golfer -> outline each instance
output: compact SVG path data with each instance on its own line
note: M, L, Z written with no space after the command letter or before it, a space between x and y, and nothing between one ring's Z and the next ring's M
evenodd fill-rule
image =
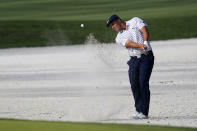
M116 15L112 15L108 20L107 23L107 27L110 27L109 26L118 33L116 39L116 43L120 44L127 48L129 53L130 59L127 63L129 65L129 69L128 72L130 81L131 89L132 90L135 103L136 112L131 116L135 119L146 119L148 118L149 108L150 98L149 81L154 63L154 57L151 46L149 40L149 34L147 28L147 24L141 19L137 17L132 18L132 19L127 21L123 21L120 17Z

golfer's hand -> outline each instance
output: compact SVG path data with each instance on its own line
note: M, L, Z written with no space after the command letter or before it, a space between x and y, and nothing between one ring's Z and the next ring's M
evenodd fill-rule
M145 51L147 47L146 46L145 44L139 44L139 48L143 51Z

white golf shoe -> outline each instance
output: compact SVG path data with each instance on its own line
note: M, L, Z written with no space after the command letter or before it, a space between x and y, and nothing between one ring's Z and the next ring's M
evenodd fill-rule
M137 117L140 113L136 111L133 115L132 113L132 118L135 118L133 119L137 118Z
M148 116L147 116L142 113L136 113L132 115L133 119L148 119Z

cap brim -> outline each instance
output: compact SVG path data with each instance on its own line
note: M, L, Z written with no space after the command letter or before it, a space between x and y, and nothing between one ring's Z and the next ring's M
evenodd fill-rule
M111 23L107 23L106 27L109 27Z

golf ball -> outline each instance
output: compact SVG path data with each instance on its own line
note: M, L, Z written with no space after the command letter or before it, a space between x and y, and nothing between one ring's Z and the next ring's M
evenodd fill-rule
M84 24L81 24L81 27L84 27Z

